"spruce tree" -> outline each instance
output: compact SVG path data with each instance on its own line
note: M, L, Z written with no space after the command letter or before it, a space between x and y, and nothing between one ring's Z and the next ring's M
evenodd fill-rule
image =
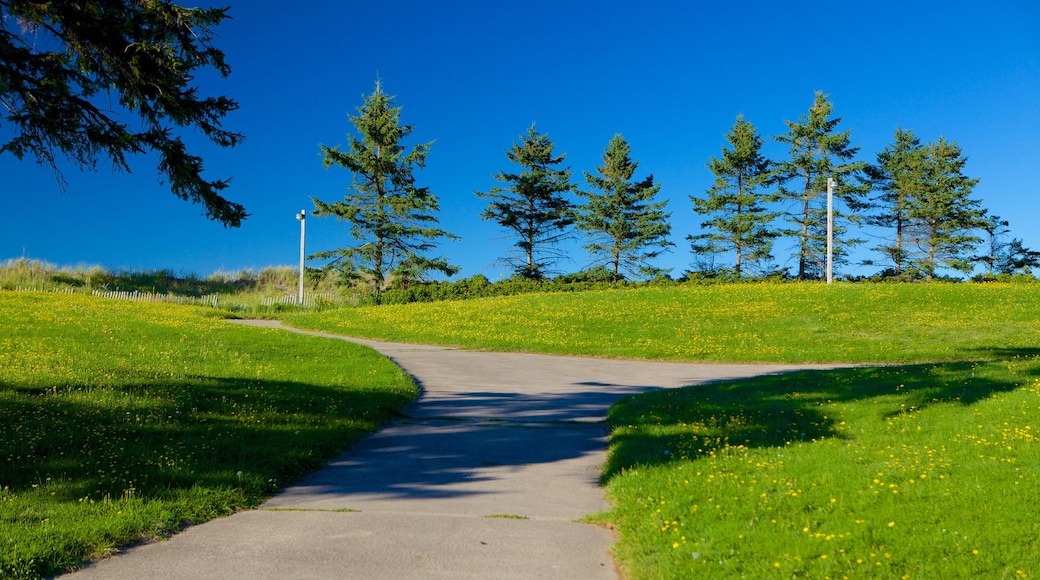
M937 142L928 146L923 186L908 210L907 215L911 224L908 234L913 245L908 265L926 279L932 279L939 268L946 268L970 274L972 268L970 254L982 239L976 232L985 226L986 212L979 201L970 197L979 180L965 176L962 171L967 161L957 143L940 138Z
M984 249L986 253L974 256L973 261L984 265L987 274L990 278L995 275L1009 243L1004 241L1009 233L1009 222L995 215L989 214L984 219L980 228L985 234Z
M668 238L670 231L668 220L671 214L664 211L668 201L653 202L661 187L654 183L653 174L640 181L634 181L633 177L639 163L630 159L631 147L619 133L611 139L602 157L603 165L596 168L598 176L584 171L585 179L593 191L576 191L577 195L588 200L576 209L576 227L588 233L593 240L584 247L595 257L599 257L592 266L607 266L611 271L615 282L623 278L624 274L637 277L652 277L666 272L648 263L674 245Z
M95 170L99 160L108 159L117 170L130 172L129 156L154 152L158 170L176 197L202 205L204 214L228 227L237 227L248 215L242 206L221 196L231 179L204 179L202 157L191 153L181 134L199 133L220 147L235 147L244 137L221 127L222 118L239 106L227 96L202 96L195 78L209 67L225 78L230 72L222 51L212 45L213 29L227 17L228 8L187 8L165 1L113 0L98 2L0 0L0 124L10 139L0 142L0 154L9 152L19 159L28 156L53 170L62 189L68 187L59 170L59 155L82 169ZM118 113L121 108L137 121L125 122Z
M985 266L987 271L983 278L992 278L999 274L1004 275L1010 275L1020 273L1030 273L1033 268L1040 267L1040 253L1025 247L1022 239L1014 237L1007 241L1010 233L1009 222L997 216L989 214L985 217L980 228L986 235L984 242L985 254L974 256L972 260Z
M778 192L780 199L789 202L791 207L784 214L791 227L781 233L794 237L799 242L796 257L798 261L797 279L821 278L826 266L826 220L827 180L832 177L837 183L836 200L844 204L844 211L835 203L833 249L835 264L846 261L848 249L861 241L845 237L847 230L846 223L858 223L866 188L854 182L854 177L866 167L865 163L852 161L859 149L850 145L850 131L836 132L842 118L832 118L833 105L824 93L816 92L813 105L807 115L801 116L797 122L787 121L788 131L774 139L789 146L789 158L774 165L773 176L779 185Z
M927 149L912 131L897 129L892 143L877 155L877 164L866 168L867 183L879 195L873 200L873 205L878 211L866 219L869 224L893 231L887 243L874 248L893 266L892 274L897 277L903 276L908 257L907 232L909 225L909 212L921 195L926 181Z
M358 243L348 247L314 254L311 258L333 260L330 265L340 270L346 278L371 284L376 304L380 302L381 293L391 280L401 283L424 278L429 271L436 271L451 276L459 271L442 258L430 258L426 254L435 248L441 239L453 240L457 237L437 227L438 199L425 187L415 186L414 169L423 168L432 143L419 144L409 149L401 143L413 131L413 126L400 124L401 107L395 107L393 97L383 92L381 83L377 81L374 92L366 96L356 115L348 116L359 135L348 135L348 150L320 145L324 167L340 166L350 171L354 177L342 202L327 203L312 197L317 216L331 216L350 223L350 237Z
M994 267L997 274L1011 275L1021 273L1029 274L1035 268L1040 268L1040 252L1025 247L1023 241L1019 238L1012 238L1010 242L1003 246Z
M715 177L713 185L706 192L705 197L691 196L695 213L712 217L700 225L709 232L686 238L692 242L692 250L703 265L705 256L722 251L732 252L735 258L733 272L738 278L745 272L749 263L759 263L771 259L772 241L779 233L770 227L777 214L768 210L765 204L771 197L757 191L770 180L770 162L761 154L762 140L751 123L738 114L734 125L725 137L732 149L722 146L722 158L712 158L707 165Z
M547 135L538 133L532 125L521 139L505 152L508 159L522 168L519 173L497 172L493 178L506 185L492 188L487 192L475 192L477 196L490 200L481 217L485 220L493 220L517 239L514 253L500 260L510 266L517 276L528 279L543 279L550 273L549 268L564 256L556 247L568 234L568 227L573 224L572 204L564 195L573 190L570 168L559 168L566 156L554 154L554 145Z

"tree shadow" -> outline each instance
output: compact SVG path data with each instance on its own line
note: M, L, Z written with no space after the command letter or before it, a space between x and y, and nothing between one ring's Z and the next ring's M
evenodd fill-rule
M824 370L808 370L755 378L704 384L672 390L662 390L626 398L612 409L608 421L612 432L607 464L601 481L606 482L624 470L635 466L661 464L680 459L693 459L714 454L726 446L763 447L782 447L795 442L844 437L839 420L822 408L824 404L874 400L880 420L919 411L937 404L971 405L1002 392L1014 390L1022 385L1020 377L994 378L992 372L975 372L984 362L954 362ZM1028 376L1040 375L1040 366L1034 365L1025 371Z
M1040 357L1040 347L990 347L985 346L969 349L962 349L962 351L972 353L973 356L977 356L982 359L997 359L1004 360L1018 358L1035 358Z
M573 459L600 452L605 447L607 431L602 421L611 405L624 396L657 388L652 386L599 384L592 390L531 394L490 390L424 394L421 405L407 406L412 397L375 388L347 391L308 383L191 376L175 383L140 380L110 388L103 404L78 395L94 386L66 385L51 389L28 385L0 384L0 393L7 393L0 411L0 427L6 435L0 443L0 484L15 493L27 492L49 481L56 500L70 502L122 497L131 487L137 500L168 500L194 488L239 490L247 505L255 505L291 484L307 485L313 495L376 494L389 499L451 498L491 492L467 485L489 480L488 467L513 469Z
M278 506L318 501L333 498L354 506L362 498L385 500L417 500L461 498L500 493L505 482L516 471L534 466L565 461L600 452L606 443L606 428L600 423L571 423L483 420L455 417L400 419L364 440L321 470L311 474L276 498ZM589 483L597 482L596 473L590 473Z
M175 382L143 381L103 388L72 384L48 389L35 386L0 383L3 402L0 406L0 485L18 494L46 484L57 500L75 502L84 499L120 498L132 487L134 497L145 500L170 498L192 487L238 488L248 503L256 503L278 488L311 472L390 419L414 398L409 393L372 389L348 390L299 382L213 377L189 377ZM105 391L95 398L89 391Z

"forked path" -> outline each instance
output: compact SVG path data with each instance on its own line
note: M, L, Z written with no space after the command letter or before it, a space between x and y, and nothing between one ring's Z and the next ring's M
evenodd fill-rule
M373 347L409 372L423 388L420 398L398 419L323 468L255 509L189 528L168 541L144 545L95 564L72 576L86 578L323 578L393 579L458 578L617 578L609 550L614 538L607 529L576 522L580 517L608 508L598 481L607 443L604 421L609 407L624 395L727 378L736 378L810 367L785 365L732 365L649 362L465 351L448 348L347 339ZM278 327L279 323L258 321L251 324Z

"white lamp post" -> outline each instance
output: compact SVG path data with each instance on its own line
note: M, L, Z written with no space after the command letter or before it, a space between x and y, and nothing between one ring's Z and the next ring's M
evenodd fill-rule
M833 178L828 178L827 185L827 240L826 281L830 285L833 281L833 194L837 184Z
M296 219L300 221L301 225L300 250L300 267L299 278L298 301L299 306L303 306L304 297L305 249L306 211L302 209L299 214L296 215Z

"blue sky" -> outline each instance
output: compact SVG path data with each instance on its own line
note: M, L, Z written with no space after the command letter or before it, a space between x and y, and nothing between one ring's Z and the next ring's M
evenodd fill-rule
M982 179L974 194L988 210L1009 220L1013 235L1040 250L1040 64L1040 5L1033 0L816 2L732 1L573 2L564 0L515 2L390 0L357 2L230 0L232 18L216 29L233 73L226 79L204 74L198 80L204 94L227 94L241 103L224 127L245 133L247 141L233 149L221 149L189 136L206 161L207 177L233 177L227 197L245 205L252 216L236 230L203 219L200 207L176 199L157 179L153 159L136 158L131 176L102 165L95 174L67 167L68 192L62 193L49 169L0 155L0 259L28 257L63 265L96 264L115 269L163 269L201 274L297 262L299 249L298 211L311 208L310 195L330 202L341 197L351 176L342 169L323 170L317 144L345 144L351 115L378 78L403 108L402 121L415 126L411 143L435 141L426 168L416 176L441 199L440 225L463 239L443 245L439 253L462 268L462 278L482 273L495 280L509 274L497 261L511 245L495 225L478 218L486 202L473 194L494 186L493 172L511 168L503 152L533 123L552 138L577 176L594 169L613 134L624 134L641 166L636 178L652 172L672 213L674 251L656 262L680 275L693 262L685 236L701 231L688 196L702 193L712 184L706 161L719 155L724 136L740 113L766 137L784 132L785 122L806 113L818 89L829 94L863 161L869 161L890 142L897 126L915 131L925 142L943 136L960 144L969 159L966 174ZM308 253L346 245L347 226L329 219L308 220ZM577 272L590 262L577 243L560 270ZM781 240L774 252L780 265L792 265L790 244ZM764 153L781 159L786 149L770 140Z

